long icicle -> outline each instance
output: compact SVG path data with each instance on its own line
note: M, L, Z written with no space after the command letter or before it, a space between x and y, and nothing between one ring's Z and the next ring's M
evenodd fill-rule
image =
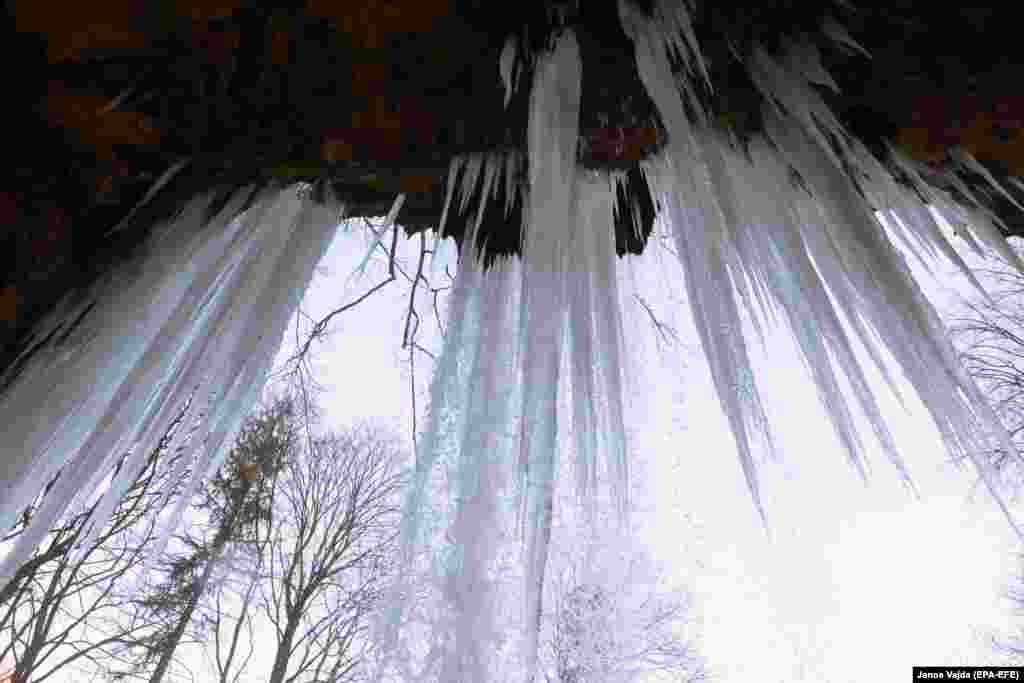
M176 219L156 228L144 253L99 284L81 306L95 305L73 335L40 351L0 397L0 412L7 421L0 459L11 467L0 488L0 525L5 529L59 470L62 474L21 538L0 566L0 584L24 560L58 517L78 498L83 499L105 478L111 464L125 452L132 452L96 517L110 508L171 421L198 389L201 400L192 400L188 420L202 412L204 437L189 440L196 454L193 487L223 456L226 447L262 386L289 319L340 222L336 203L317 206L291 189L266 194L243 219L232 220L240 205L238 197L208 226L203 216L210 198L195 199ZM77 310L58 310L41 328L58 327Z
M579 47L571 29L558 36L552 52L538 59L531 96L528 135L528 161L529 181L528 210L524 212L522 287L523 429L521 485L528 511L524 657L526 683L533 679L536 666L545 568L551 529L557 441L557 403L559 370L565 311L564 255L569 243L576 162L581 84L581 65Z
M756 45L747 67L764 97L763 116L770 147L752 140L750 160L738 158L711 128L691 125L666 54L678 48L678 24L652 21L623 0L620 7L624 30L634 41L640 77L659 110L670 136L664 159L648 162L646 172L676 235L693 313L723 409L729 420L755 504L760 508L750 436L761 434L770 448L766 421L752 380L737 304L742 301L756 324L758 309L782 309L790 325L850 463L865 476L867 467L846 399L839 391L835 363L842 369L881 446L909 487L913 487L837 316L842 315L891 386L896 387L874 345L888 348L924 403L951 453L971 459L1017 533L1021 534L997 490L988 466L977 458L983 443L973 422L976 415L1010 453L1010 439L975 386L959 366L944 328L851 177L867 188L865 194L896 209L909 222L897 224L912 250L950 255L954 251L930 218L904 208L914 200L848 135L810 84L824 80L816 51L802 44L792 44L781 62ZM1020 266L993 225L984 220L971 225L978 238ZM792 170L802 181L781 180ZM837 40L844 38L830 26L827 32ZM850 172L838 152L856 166Z

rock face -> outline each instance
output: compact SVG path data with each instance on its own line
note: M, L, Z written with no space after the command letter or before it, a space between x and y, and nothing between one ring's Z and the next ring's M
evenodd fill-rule
M329 184L357 216L384 214L398 192L408 195L397 218L409 233L437 227L444 207L450 162L458 156L525 148L529 79L535 56L561 24L574 27L584 63L578 163L588 168L627 174L620 200L637 202L638 211L617 224L618 253L642 251L654 213L638 163L665 144L665 130L637 74L632 44L621 28L617 2L431 0L313 1L271 8L252 2L137 2L102 0L56 11L40 2L8 2L3 28L13 140L8 147L0 187L0 370L9 366L34 322L62 296L87 283L143 241L148 229L198 193L216 191L224 203L241 188L304 181ZM1012 60L1015 23L1009 9L947 8L917 0L859 2L855 10L838 1L749 0L692 3L693 33L706 59L706 74L684 75L718 126L740 145L760 130L763 99L748 75L746 60L754 46L780 51L786 37L808 34L834 82L822 78L822 93L850 131L886 163L891 142L924 164L936 186L978 188L979 174L956 166L950 148L966 149L998 179L1024 174L1024 99L1015 89L1024 75L1024 59ZM518 252L522 202L512 201L510 211L486 211L479 234L488 256ZM999 193L983 192L977 198L995 211L1010 234L1024 234L1024 214ZM461 240L476 211L448 215L444 231ZM850 35L845 51L817 38L841 24ZM647 12L657 11L656 0L627 0Z

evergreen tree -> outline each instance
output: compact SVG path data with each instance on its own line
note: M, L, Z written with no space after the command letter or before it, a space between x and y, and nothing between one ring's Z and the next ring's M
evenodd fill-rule
M193 623L228 549L233 546L254 548L259 546L259 535L272 518L272 502L277 475L291 456L297 440L296 417L293 400L282 396L247 418L233 447L219 471L197 496L193 511L206 517L205 533L197 536L186 533L178 537L187 551L166 561L166 577L142 602L143 606L163 619L165 626L148 641L144 657L134 667L135 672L146 669L156 661L149 678L150 683L158 683L163 679L186 632Z

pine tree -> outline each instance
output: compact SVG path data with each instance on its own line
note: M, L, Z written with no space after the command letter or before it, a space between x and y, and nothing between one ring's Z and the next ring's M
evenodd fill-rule
M197 497L194 508L207 516L207 538L197 538L186 534L179 537L187 552L166 562L166 579L142 602L147 608L164 617L167 625L148 642L145 656L136 666L136 670L147 668L155 658L156 664L149 677L150 683L158 683L163 679L188 628L193 622L228 548L232 546L253 546L258 540L260 530L271 520L274 489L277 476L291 455L296 443L295 406L290 398L282 397L247 418L236 441L223 466Z

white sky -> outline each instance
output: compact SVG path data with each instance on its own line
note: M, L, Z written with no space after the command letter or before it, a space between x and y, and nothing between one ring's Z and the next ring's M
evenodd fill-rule
M634 450L648 461L650 496L644 501L646 538L654 555L693 591L708 665L724 683L793 682L838 683L904 679L913 665L984 664L997 661L977 634L1014 624L997 598L1016 570L1016 544L1005 522L983 492L969 500L973 477L948 465L938 436L908 386L909 414L883 390L878 395L897 442L922 494L917 501L900 485L895 470L876 448L871 457L872 475L866 488L849 468L784 330L769 341L769 355L755 353L759 381L784 463L762 467L762 488L773 538L766 536L744 483L729 433L712 391L709 374L684 313L677 322L684 345L661 355L641 352L634 395ZM364 418L386 422L409 434L409 383L399 347L407 302L401 282L338 319L332 340L319 349L321 380L328 390L323 399L328 418L339 425ZM353 253L351 238L340 237L323 262L332 275L318 279L305 304L310 313L324 312L377 281L373 273L345 288L345 278L363 254ZM422 391L429 378L425 362L418 372ZM639 268L635 277L640 280L655 269ZM638 308L636 325L646 324Z

